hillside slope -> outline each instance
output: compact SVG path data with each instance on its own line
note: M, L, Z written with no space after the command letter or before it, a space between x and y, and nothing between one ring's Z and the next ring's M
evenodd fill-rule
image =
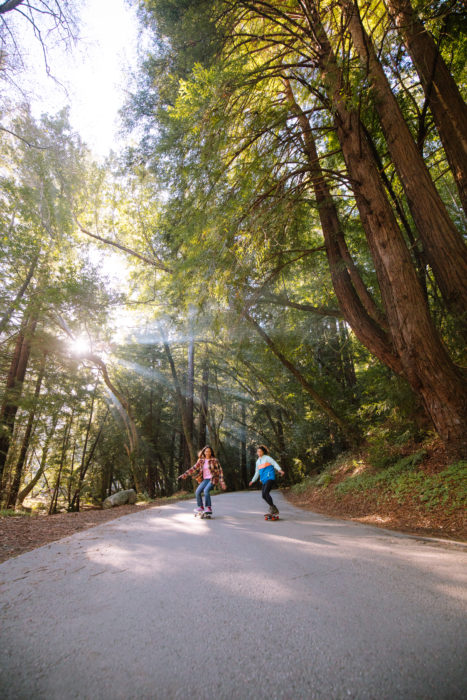
M431 536L467 541L467 460L450 465L441 444L434 441L419 445L411 445L393 449L380 454L368 448L359 453L345 453L319 473L288 489L285 494L293 504L333 516L338 516L389 528Z

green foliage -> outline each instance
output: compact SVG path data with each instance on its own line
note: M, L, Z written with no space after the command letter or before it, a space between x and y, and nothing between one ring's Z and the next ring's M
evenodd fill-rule
M315 476L311 477L307 477L298 483L291 485L291 492L295 494L299 495L307 493L310 489L317 485L318 477Z
M411 504L424 511L430 511L440 507L447 514L467 508L467 461L462 460L449 466L439 473L429 474L420 469L420 464L426 455L425 450L419 450L398 460L390 466L376 470L368 468L354 475L354 470L360 466L357 461L351 459L351 455L347 454L328 464L320 474L305 479L291 487L291 492L298 495L309 493L316 489L330 489L339 497L354 495L370 496L381 503L389 499L395 499L399 505ZM334 483L338 476L339 481Z
M463 461L453 464L441 472L433 475L427 474L417 467L424 457L426 453L422 450L401 459L391 466L376 474L366 473L349 478L335 485L335 493L341 496L352 493L374 492L378 498L395 498L400 505L409 502L418 504L422 509L429 510L440 506L444 507L446 514L467 505L467 462Z
M30 517L31 513L27 512L27 511L11 509L0 509L0 518L15 517Z
M349 477L343 481L335 485L335 490L338 495L343 495L353 492L361 492L368 491L372 489L380 489L385 493L391 493L394 485L398 483L400 477L408 472L413 472L418 464L422 461L426 454L425 450L421 450L400 459L395 464L375 473L371 473L368 471L358 475Z
M467 508L467 461L463 460L451 465L447 469L440 473L427 477L414 487L419 499L427 509L431 509L440 505L445 506L448 513L458 508Z
M316 485L322 487L326 488L328 486L332 483L333 478L332 474L326 471L323 471L316 479Z

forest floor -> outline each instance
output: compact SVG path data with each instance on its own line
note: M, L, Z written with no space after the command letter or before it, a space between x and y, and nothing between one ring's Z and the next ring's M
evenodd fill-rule
M96 507L86 507L78 513L61 512L53 515L37 514L32 515L26 514L10 515L6 517L0 516L0 563L23 553L114 519L150 508L162 506L188 496L184 492L180 492L174 497L157 499L151 502L140 502L134 505L125 505L103 510Z
M371 462L371 451L345 454L316 476L285 490L285 495L292 504L329 516L352 520L383 528L391 529L413 534L459 541L467 541L467 462L463 461L450 466L448 458L440 444L435 441L427 445L420 446L408 445L394 456L394 460L384 467Z

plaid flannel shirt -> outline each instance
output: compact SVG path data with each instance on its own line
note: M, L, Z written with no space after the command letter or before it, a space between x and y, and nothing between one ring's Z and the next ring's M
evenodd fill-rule
M209 461L209 466L212 476L211 480L214 487L218 484L225 487L223 472L219 461L215 458L211 458ZM206 459L202 458L197 461L195 465L182 474L180 478L186 478L192 475L199 484L203 481L203 468L205 460Z

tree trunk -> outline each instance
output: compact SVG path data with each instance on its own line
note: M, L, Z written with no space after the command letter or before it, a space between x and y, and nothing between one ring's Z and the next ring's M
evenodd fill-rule
M375 96L375 104L393 162L401 180L413 218L423 244L426 256L447 306L464 324L467 305L467 248L460 234L451 220L430 175L422 156L415 143L372 44L364 29L356 6L348 0L341 0L347 19L353 42L363 64L368 70Z
M207 444L207 418L209 395L209 366L207 358L204 359L202 371L202 382L200 400L199 428L198 445L200 450Z
M36 473L29 483L19 492L17 499L17 506L21 507L24 501L32 491L45 471L47 463L47 459L51 441L53 437L58 420L58 412L53 418L53 420L51 428L47 435L42 451L41 459L39 467Z
M31 263L28 272L24 281L17 293L14 300L5 312L0 320L0 334L4 331L20 300L21 300L31 281L38 263L39 257L39 253Z
M193 337L190 337L188 345L188 358L187 379L186 402L187 422L189 433L189 444L194 445L194 387L195 365L195 345ZM191 457L191 451L190 453L190 459Z
M172 495L176 487L175 474L175 451L176 435L176 431L172 429L170 444L170 449L168 469L168 484L169 486L167 495Z
M73 512L79 512L80 506L80 495L85 474L85 470L86 454L92 422L94 410L95 399L97 391L97 384L96 384L93 391L91 401L91 406L86 431L78 480L77 486L70 504L69 510Z
M152 499L156 498L156 494L158 475L158 470L156 465L151 458L147 464L146 477L146 489L148 496Z
M43 353L42 360L37 378L32 406L28 417L28 421L23 439L19 456L16 466L13 480L8 497L7 507L14 507L18 494L22 475L30 440L32 434L38 400L45 371L46 357L46 353Z
M87 459L80 474L80 484L79 489L77 492L78 496L77 499L77 503L78 507L76 508L71 507L70 510L79 510L80 504L80 492L86 475L90 465L92 462L94 455L96 449L102 434L103 429L110 411L108 407L103 419L88 455ZM138 492L141 489L137 487ZM73 500L72 505L73 507Z
M319 35L321 53L319 62L326 91L334 109L336 131L351 180L360 216L375 266L394 344L406 377L416 394L420 395L438 433L448 446L455 446L461 454L466 444L465 426L467 422L467 384L462 372L451 360L434 326L411 258L386 195L378 170L357 113L346 107L345 89L340 72L322 27L316 17L315 30Z
M149 453L146 462L146 490L149 497L153 499L156 493L157 467L155 465L155 457L157 449L158 439L158 431L160 415L160 406L159 404L158 418L154 424L154 387L151 382L149 400L149 410L146 425L146 433L148 441L152 448ZM151 367L154 372L154 355L151 361Z
M74 471L75 460L77 444L77 440L75 439L73 444L73 448L69 476L67 486L67 510L70 511L70 509L72 498L72 491Z
M289 81L284 79L285 90L292 113L296 116L300 126L303 145L309 166L330 268L332 283L341 309L345 318L360 341L382 362L388 366L397 374L403 374L403 369L394 349L391 337L377 322L375 311L370 300L357 293L342 254L344 239L336 207L326 180L322 171L312 131L307 117L296 101Z
M347 424L343 418L337 414L331 406L314 388L305 378L297 368L282 354L268 335L254 319L245 310L244 315L257 332L263 339L271 350L281 362L298 381L300 384L322 410L342 431L349 443L354 445L358 442L359 438L357 431Z
M247 439L246 416L246 411L245 404L243 401L241 404L241 418L240 441L240 467L241 479L243 488L246 488L248 485L247 456Z
M93 353L89 353L82 358L91 362L101 370L102 376L106 385L116 399L116 405L125 427L128 443L125 447L129 460L130 468L135 484L136 490L141 493L144 489L144 471L138 461L139 454L138 453L139 444L137 428L133 417L130 403L123 394L110 379L105 362Z
M51 501L48 512L49 515L55 514L57 511L58 496L60 487L61 477L68 447L73 419L73 410L67 423L66 423L63 437L59 468L56 479Z
M184 399L178 375L170 348L170 347L161 328L160 331L166 355L169 362L175 390L176 397L182 424L183 434L188 447L190 459L190 463L193 464L196 462L196 452L191 437L192 433L192 429L189 422Z
M277 415L276 421L277 429L276 431L279 449L279 463L282 468L285 472L285 476L286 480L290 467L284 435L283 422L283 412L280 406L278 406L276 415Z
M112 459L107 459L103 465L101 476L100 497L100 501L103 502L111 493L111 487L113 472L113 466Z
M340 357L342 365L342 370L346 387L352 390L354 390L357 384L357 380L355 370L354 359L349 345L350 341L348 330L345 323L337 321L336 323L337 327L339 348Z
M387 6L395 24L399 30L419 76L454 178L456 182L463 207L467 214L467 107L455 82L433 38L415 12L409 0L387 0Z
M1 483L13 432L17 412L30 355L31 341L34 335L37 323L37 317L25 318L18 335L7 379L5 395L0 411L0 483Z
M180 428L178 432L178 475L183 474L186 470L185 466L186 442L184 434L183 425L181 420L180 423ZM183 480L178 480L179 489L183 489Z

